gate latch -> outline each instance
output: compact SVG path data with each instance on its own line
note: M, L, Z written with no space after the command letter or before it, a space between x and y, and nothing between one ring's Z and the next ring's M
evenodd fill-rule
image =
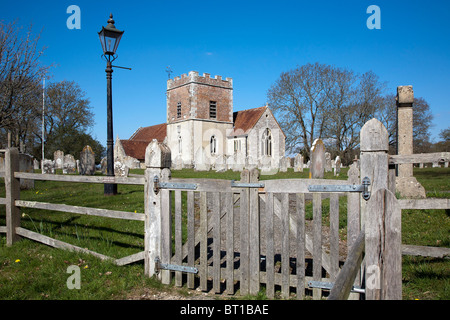
M308 186L308 190L311 192L361 192L362 194L363 199L367 201L368 200L370 199L370 194L369 187L371 183L369 178L368 177L364 177L361 185L312 185Z

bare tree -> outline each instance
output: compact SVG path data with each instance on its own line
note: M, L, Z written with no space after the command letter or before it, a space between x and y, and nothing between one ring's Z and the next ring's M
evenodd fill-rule
M277 114L280 124L286 135L286 149L297 152L301 148L305 155L309 156L311 146L315 138L322 138L335 155L340 155L343 160L350 161L353 156L352 152L359 144L359 132L364 123L372 117L380 100L384 85L372 71L359 75L350 70L316 63L305 65L281 74L279 79L271 87L268 92L268 99L273 110Z
M332 87L331 83L332 79L331 67L323 64L316 63L301 66L281 74L279 79L272 85L268 91L268 99L273 112L277 114L281 126L286 135L286 145L287 149L293 150L300 147L303 148L305 155L309 156L310 149L314 140L321 137L324 131L327 114L325 110L329 109L330 103L328 96Z
M50 66L43 66L39 60L43 53L44 48L38 50L38 43L40 36L33 36L31 24L25 33L18 25L17 27L16 21L6 24L0 21L0 128L3 132L10 131L15 138L15 142L17 146L23 136L23 132L20 132L18 122L23 116L31 114L34 116L36 107L32 101L39 86L37 84L42 78L46 76Z

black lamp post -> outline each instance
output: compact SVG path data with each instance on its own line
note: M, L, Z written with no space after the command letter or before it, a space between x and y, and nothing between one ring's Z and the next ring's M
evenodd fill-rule
M104 54L102 55L107 63L106 71L107 83L107 176L114 177L114 167L113 150L114 146L113 137L113 126L112 103L112 89L111 85L112 75L112 62L117 58L116 51L124 31L117 30L114 24L113 16L111 13L107 26L102 28L102 30L98 33ZM104 184L104 195L113 195L117 194L117 184Z

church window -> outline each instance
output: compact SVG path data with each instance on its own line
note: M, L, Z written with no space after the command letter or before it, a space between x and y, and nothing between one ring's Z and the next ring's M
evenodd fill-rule
M182 140L181 136L178 136L178 153L181 154L182 152Z
M241 140L236 139L235 141L234 139L234 151L235 153L241 150Z
M266 128L263 133L262 140L261 148L262 150L262 155L268 156L272 156L272 138L271 131L267 128Z
M211 119L216 119L217 115L217 106L216 101L210 101L209 114Z
M178 102L177 105L177 118L181 118L181 102Z
M217 140L214 134L212 137L211 135L210 144L210 153L212 154L216 154L217 152Z

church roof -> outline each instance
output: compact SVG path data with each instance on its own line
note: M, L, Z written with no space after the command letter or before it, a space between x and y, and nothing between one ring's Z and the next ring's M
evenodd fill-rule
M145 151L147 146L153 139L157 139L158 142L163 142L167 134L167 123L157 125L145 127L141 127L127 140L121 140L122 145L127 156L130 156L139 160L145 160Z
M134 158L139 160L140 161L144 161L145 159L145 152L146 148L150 142L148 141L142 141L124 140L120 140L121 143L126 155Z
M137 141L147 141L151 142L154 138L158 140L158 142L163 142L167 134L167 126L166 122L161 124L145 127L140 127L130 138L130 140Z
M256 124L265 111L267 107L263 106L264 107L255 108L241 111L233 112L233 118L234 126L233 131L228 136L236 136L248 134L250 131Z

